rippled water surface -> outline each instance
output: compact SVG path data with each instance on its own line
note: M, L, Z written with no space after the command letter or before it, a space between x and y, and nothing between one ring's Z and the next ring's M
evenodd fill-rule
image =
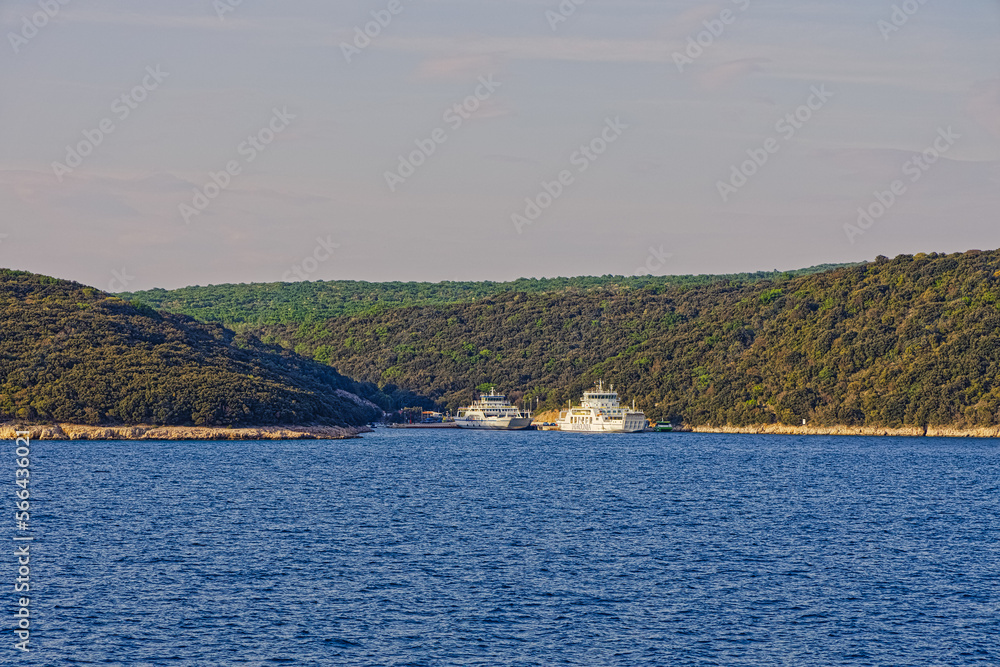
M381 430L360 440L232 443L33 443L33 652L17 655L9 630L0 657L1 664L244 665L1000 665L1000 441L742 436L679 434L600 435ZM13 611L17 598L3 582L2 608ZM13 444L5 441L3 453L13 479ZM5 579L14 579L14 558L8 555ZM12 545L12 511L2 529ZM13 507L13 485L6 481L6 506Z

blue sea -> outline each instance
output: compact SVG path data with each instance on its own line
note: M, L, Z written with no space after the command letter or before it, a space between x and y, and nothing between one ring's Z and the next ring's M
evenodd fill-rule
M6 611L0 665L429 665L1000 665L1000 440L973 440L674 434L598 435L533 432L379 431L356 440L249 442L33 442L31 456L31 653L14 650L17 565L10 545L0 571L0 603ZM14 450L11 441L3 442L6 544L14 545Z

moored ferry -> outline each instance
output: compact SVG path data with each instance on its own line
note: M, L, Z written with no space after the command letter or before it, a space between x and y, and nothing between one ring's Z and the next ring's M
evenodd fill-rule
M593 390L585 392L579 406L570 405L568 409L562 410L557 421L560 431L583 432L605 432L632 433L644 431L647 425L646 417L642 411L621 407L618 395L612 384L609 390L604 390L602 382L598 382Z
M460 407L453 423L462 428L493 430L520 430L528 428L532 420L530 414L522 412L507 401L504 395L495 393L492 387L488 393L483 395L469 407Z

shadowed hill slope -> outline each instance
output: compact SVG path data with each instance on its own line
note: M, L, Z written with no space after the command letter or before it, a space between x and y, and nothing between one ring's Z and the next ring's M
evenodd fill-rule
M184 316L159 314L147 306L137 306L89 287L24 272L1 270L0 283L0 420L61 421L88 424L139 424L228 426L290 424L361 425L381 415L381 407L394 408L393 400L373 386L352 382L329 367L262 343L251 335L238 335L216 324L202 324Z

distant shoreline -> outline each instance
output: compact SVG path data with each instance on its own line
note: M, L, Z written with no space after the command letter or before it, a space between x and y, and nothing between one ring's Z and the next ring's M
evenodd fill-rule
M31 440L94 441L218 441L263 440L350 439L372 431L369 427L303 426L266 426L235 428L143 425L97 426L66 424L20 426L15 423L0 424L0 440L15 440L17 431L29 431ZM887 427L838 425L832 426L801 426L777 424L761 424L746 426L695 426L685 425L677 427L674 432L728 434L833 436L920 437L978 438L1000 438L1000 426L969 428L936 426L891 428Z
M14 424L1 424L0 429L0 440L14 440L18 431L28 431L32 440L63 440L67 441L126 440L196 441L255 440L326 439L346 439L359 437L361 433L370 432L369 427L299 426L270 426L235 428L137 425L131 426L96 426L64 424L21 426Z
M924 437L980 438L1000 438L1000 426L969 428L963 428L946 426L908 427L891 428L887 427L838 425L832 426L801 426L777 424L764 424L747 426L685 426L684 430L699 433L744 434L855 436Z

